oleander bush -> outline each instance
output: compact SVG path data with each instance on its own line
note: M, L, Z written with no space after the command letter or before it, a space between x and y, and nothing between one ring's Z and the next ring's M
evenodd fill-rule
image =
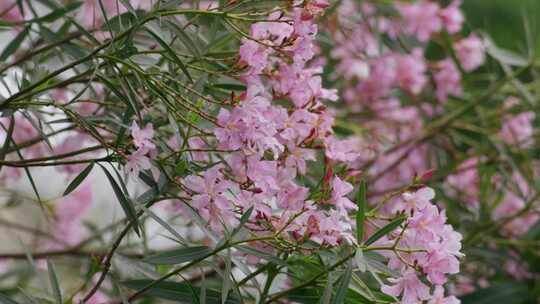
M483 17L501 18L513 7L495 1L375 0L236 0L204 1L154 0L0 0L0 194L0 303L92 303L392 303L415 304L495 303L514 304L538 303L540 296L540 177L539 120L540 74L533 1L515 4L505 27L504 20L482 27Z

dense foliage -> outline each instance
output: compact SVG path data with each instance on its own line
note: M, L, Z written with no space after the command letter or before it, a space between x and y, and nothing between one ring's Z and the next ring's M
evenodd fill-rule
M418 303L439 304L472 303L535 303L540 296L540 227L538 141L538 70L533 29L525 22L526 49L522 53L499 46L499 39L467 22L461 0L371 1L296 0L292 1L9 0L0 2L1 54L0 157L0 303Z

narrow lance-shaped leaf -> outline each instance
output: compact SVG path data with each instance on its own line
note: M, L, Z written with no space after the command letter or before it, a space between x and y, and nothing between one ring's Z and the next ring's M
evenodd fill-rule
M88 166L77 175L70 183L67 187L63 194L65 196L67 195L76 189L85 179L91 171L93 169L94 163L95 162L91 162Z
M6 133L6 137L4 141L4 143L1 150L0 151L0 160L4 160L10 145L10 142L13 134L15 122L15 120L13 116L11 116L10 123L8 129ZM0 171L2 167L0 164Z
M172 282L168 281L155 284L155 282L151 280L134 280L122 283L128 288L136 290L140 290L150 284L154 285L145 293L149 296L165 299L178 302L181 299L192 299L193 291L200 293L200 288L196 286L191 286L185 283ZM200 299L200 304L204 300L206 304L221 304L221 295L219 291L210 289L206 289L205 294ZM238 304L243 303L231 294L230 293L225 303L228 304Z
M192 247L186 247L167 251L153 255L143 259L143 261L151 264L162 265L173 265L182 263L205 257L211 253L212 249L206 246L196 246Z
M188 50L196 57L201 57L201 53L199 49L195 43L182 27L170 21L165 21L164 25L169 28L174 32L178 35L177 36Z
M163 227L180 242L185 244L187 241L172 227L162 219L157 216L157 215L147 208L143 206L142 205L142 209L151 217Z
M4 49L0 55L0 61L4 61L18 49L28 34L29 32L28 28L26 28L18 34Z
M267 261L274 263L277 265L283 266L287 266L287 262L273 255L254 248L253 247L245 246L240 246L242 245L234 247L236 248L243 253L255 256Z
M357 200L356 202L358 206L358 210L356 216L357 236L357 240L358 244L362 243L364 231L365 213L367 201L367 194L366 183L363 179L360 184L357 196Z
M189 72L184 64L178 57L176 54L165 41L164 41L156 34L152 31L150 29L146 28L145 30L152 36L156 39L156 40L172 57L174 61L186 75L187 77L190 81L192 83L194 82Z
M406 219L407 218L403 216L395 219L388 224L377 231L370 237L366 240L367 241L363 244L367 246L373 243L385 235L386 235L394 230L402 224Z
M345 298L348 290L352 275L352 263L350 259L347 264L347 268L344 274L342 275L340 283L338 288L336 292L336 294L331 303L334 304L341 304L345 302Z
M62 299L62 295L61 291L56 274L54 266L50 261L51 260L47 260L47 266L49 278L53 294L57 304L61 304L63 303Z
M78 9L82 4L82 2L71 2L73 3L69 3L62 7L58 8L44 16L31 20L27 21L30 23L35 22L44 22L49 23L54 21L64 16L69 12Z
M5 295L1 293L0 294L0 303L5 304L17 304L19 303L9 298Z
M332 295L333 287L333 276L334 272L329 272L327 278L327 283L320 301L318 302L321 304L330 304L331 299Z
M225 258L225 270L224 268L222 287L221 294L222 304L225 304L228 298L229 292L230 291L232 286L231 277L232 267L231 258L231 254L230 249L228 249Z
M137 214L132 203L126 196L119 186L116 181L106 168L102 165L98 163L98 164L102 169L106 175L117 198L128 219L133 222L133 226L136 233L140 236L140 234Z
M242 229L249 219L254 209L254 207L252 206L242 215L240 219L239 224L232 232L231 234L231 238L235 235Z

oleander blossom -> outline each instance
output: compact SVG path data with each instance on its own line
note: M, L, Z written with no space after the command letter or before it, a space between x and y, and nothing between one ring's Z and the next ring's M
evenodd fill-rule
M19 5L18 5L16 0L4 0L6 1L1 1L0 6L0 19L5 21L12 22L20 22L24 20L23 12L20 9Z
M532 111L525 111L515 114L506 114L502 120L502 126L499 135L502 141L506 144L523 148L530 147L533 143L533 138L532 138L534 129L532 124L536 114ZM511 109L520 103L520 100L515 97L510 97L504 101L504 108Z
M149 122L142 130L134 120L131 127L131 135L133 139L133 143L136 149L134 152L127 156L126 170L134 176L138 176L141 170L148 170L152 168L151 157L154 157L157 153L156 147L152 140L154 133L153 125Z
M332 151L328 155L330 159L354 158L353 153L337 143L332 130L333 118L322 102L337 100L336 91L323 88L320 74L323 68L309 64L315 53L314 40L318 30L313 18L321 15L329 4L324 1L306 1L304 6L295 8L288 12L275 12L268 17L268 21L255 23L251 25L250 39L243 38L239 53L239 65L243 66L245 71L241 78L246 85L246 92L237 98L231 107L221 108L217 116L216 126L210 130L215 136L215 141L210 143L221 150L231 151L224 159L224 164L211 166L205 171L190 175L180 180L193 199L192 206L201 216L209 229L216 233L222 233L238 224L238 217L249 208L254 209L247 227L263 235L282 230L281 237L301 242L310 240L324 247L355 242L348 213L357 207L346 196L353 190L353 186L338 176L333 176L326 186L332 189L329 200L323 205L332 206L330 210L314 200L309 200L309 189L298 182L297 176L306 174L309 170L309 164L317 159L317 150L321 149L321 143ZM287 103L275 101L287 99Z
M456 42L454 47L456 52L456 55L462 66L464 70L469 72L474 70L483 64L485 60L485 49L483 41L477 35L473 33L467 37L460 40Z
M399 256L388 253L382 253L390 258L388 266L400 272L401 277L388 280L392 285L383 286L382 291L390 295L397 296L402 295L401 303L416 303L421 300L434 300L442 297L443 291L438 291L430 295L428 286L420 281L416 270L420 270L427 277L427 281L438 289L447 282L448 276L459 272L459 259L462 255L461 251L461 235L452 228L446 221L445 210L440 211L438 207L431 202L435 194L432 189L425 187L413 192L405 192L401 198L393 202L393 212L403 212L410 215L405 222L405 230L395 232L396 234L378 242L383 243L395 244L404 251ZM407 253L407 249L414 250Z

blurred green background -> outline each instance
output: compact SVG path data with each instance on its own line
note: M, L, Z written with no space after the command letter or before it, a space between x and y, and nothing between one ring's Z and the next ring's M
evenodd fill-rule
M523 53L527 50L527 41L526 37L525 24L528 23L530 28L530 35L537 50L540 49L540 22L538 18L540 15L540 0L463 0L462 7L465 13L468 24L471 29L482 30L488 33L500 47L509 49Z

